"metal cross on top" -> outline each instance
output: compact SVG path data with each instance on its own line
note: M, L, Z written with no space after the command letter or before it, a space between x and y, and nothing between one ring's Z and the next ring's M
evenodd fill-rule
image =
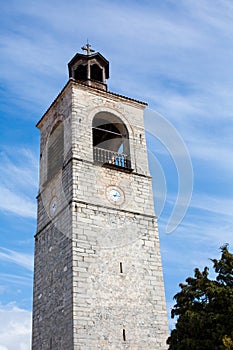
M84 46L81 48L82 50L87 52L87 55L89 55L96 50L91 49L91 45L87 42L86 46Z

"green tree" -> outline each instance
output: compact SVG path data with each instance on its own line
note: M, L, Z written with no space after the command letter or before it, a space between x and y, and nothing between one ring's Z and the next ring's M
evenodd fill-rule
M169 345L169 350L214 350L233 349L233 254L229 252L227 243L221 249L221 257L219 260L215 259L211 259L216 276L216 280L209 279L209 270L206 266L202 272L197 267L194 271L194 277L188 277L185 284L180 284L181 291L174 296L176 303L171 312L172 319L177 317L176 325L167 341Z

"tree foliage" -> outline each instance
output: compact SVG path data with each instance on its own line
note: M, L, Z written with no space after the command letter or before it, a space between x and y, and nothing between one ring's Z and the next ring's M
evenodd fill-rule
M166 342L169 344L169 350L220 350L225 349L229 350L233 349L233 256L228 249L228 245L224 245L221 249L221 257L219 260L215 259L211 259L216 276L216 279L213 280L209 278L209 270L206 266L202 272L197 267L194 271L194 277L188 277L185 284L180 284L181 291L174 296L176 303L171 312L172 319L177 317L176 327L172 330L171 335Z

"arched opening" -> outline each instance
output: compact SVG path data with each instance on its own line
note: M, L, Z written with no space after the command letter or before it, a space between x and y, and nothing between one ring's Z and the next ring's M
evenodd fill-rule
M64 152L64 129L63 124L62 122L58 122L55 126L50 134L48 142L47 155L47 180L49 180L55 175L58 170L62 168L63 164Z
M91 79L94 80L102 82L103 80L102 73L102 69L96 64L95 64L91 66Z
M129 144L129 138L128 131L124 123L117 117L111 113L107 112L100 112L96 114L93 120L93 147L94 161L107 165L119 167L127 169L131 169L130 151Z
M75 79L78 80L85 80L83 81L87 80L87 65L80 65L80 67L79 65L75 71Z

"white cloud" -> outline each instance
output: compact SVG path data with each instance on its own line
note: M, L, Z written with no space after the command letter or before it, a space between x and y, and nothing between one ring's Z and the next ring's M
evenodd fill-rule
M172 319L171 316L171 311L175 304L175 301L168 301L167 304L167 308L168 320L168 324L169 330L171 330L175 327L176 319Z
M209 6L209 1L196 2L192 1L180 1L175 5L170 6L165 0L164 5L129 2L110 2L97 0L84 2L81 10L75 2L67 6L59 0L56 5L42 1L29 6L27 1L23 1L19 9L16 1L11 9L11 14L27 16L30 26L30 20L34 22L29 32L26 25L21 24L16 31L10 31L5 39L2 56L6 66L6 79L16 83L15 75L20 74L18 81L21 89L16 89L24 98L33 95L34 101L43 100L46 106L47 96L56 91L54 78L59 75L60 79L67 77L64 65L79 47L74 47L74 42L82 44L86 39L86 35L91 40L95 49L108 52L115 72L113 82L118 89L128 89L129 95L133 91L139 94L142 99L148 96L150 101L159 107L160 112L165 112L169 118L177 117L181 118L197 111L202 114L208 111L223 107L224 115L229 114L232 98L232 84L231 63L233 56L230 42L233 32L230 20L233 10L227 1L222 1L221 6L216 3ZM33 89L30 84L33 80L38 89ZM14 71L7 68L9 64L15 67ZM21 47L15 56L15 50L17 46ZM37 26L41 21L44 26ZM54 17L49 16L52 10ZM9 63L9 58L14 61Z
M233 3L227 0L216 2L205 0L146 2L89 0L83 3L81 9L75 1L68 5L61 1L41 1L29 4L27 0L22 0L19 7L17 0L13 0L10 7L5 3L2 18L7 18L8 28L2 38L2 50L1 57L2 77L14 100L17 93L21 99L18 103L22 105L26 98L30 101L30 105L40 104L45 109L67 78L66 63L85 41L88 36L94 49L98 50L110 60L112 77L109 84L113 89L130 96L148 101L151 107L164 114L175 126L189 146L190 153L198 164L195 169L197 177L212 176L216 178L216 170L222 177L222 182L233 174L232 149L232 133L233 129L232 110L233 90L232 47L233 25L232 27ZM171 262L170 275L174 274L179 278L180 269L203 263L221 241L232 240L232 203L229 190L229 199L219 195L223 188L217 189L217 183L216 188L212 188L213 195L205 195L205 187L198 185L198 191L203 193L194 196L190 209L199 212L194 214L188 214L183 222L172 236L172 240L167 239L167 245L171 245L169 253L164 255L167 261ZM37 186L37 169L26 156L27 162L26 168L23 160L20 164L5 158L0 170L3 176L0 209L26 217L34 217L36 213L33 193ZM2 258L17 263L18 257L12 252L2 251ZM211 169L201 169L199 161L205 161ZM15 158L21 159L20 151ZM13 277L5 275L5 280ZM159 177L156 171L152 176ZM28 187L34 190L28 193ZM24 264L29 266L27 259Z
M199 215L202 215L204 211L205 213L205 218L207 214L209 211L209 215L213 215L216 216L216 214L221 215L228 218L230 221L233 217L233 200L230 198L217 195L208 195L203 192L199 194L195 193L194 193L191 199L191 201L188 207L190 210L193 209L198 209L199 211ZM175 201L176 201L176 197L170 193L168 197L167 198L167 202L170 206L174 205ZM183 200L182 195L180 199L179 205L184 205L185 201L185 199L183 203ZM156 202L156 197L154 199Z
M224 135L214 142L210 140L205 140L200 143L196 141L192 142L192 140L189 145L190 152L193 158L193 159L197 158L202 161L205 161L206 165L211 165L215 168L216 174L222 174L222 178L232 177L233 173L233 169L232 146L233 148L232 142L227 143L224 139ZM212 173L208 175L212 178ZM201 166L199 170L201 170Z
M213 196L201 194L202 195L195 195L192 200L191 205L191 207L199 209L208 211L216 214L223 215L227 215L232 218L233 218L233 199L229 198L222 198L218 196Z
M30 150L26 148L18 148L14 147L10 148L4 148L1 152L1 162L0 166L1 178L1 183L3 183L8 187L21 188L26 189L31 188L34 190L37 188L38 180L37 181L38 173L38 159L37 155Z
M19 308L13 303L6 305L0 305L0 350L30 350L31 328L31 312Z
M38 161L35 155L29 150L25 148L4 149L1 153L0 174L1 172L0 189L1 194L0 201L0 210L7 211L20 216L34 218L36 214L36 204L35 200L37 184L38 168Z
M34 202L29 198L23 195L19 195L13 192L8 189L1 186L0 187L1 196L0 203L0 210L7 211L8 211L14 214L19 215L24 217L35 218L36 212L36 206Z
M4 292L5 292L6 288L6 286L2 285L0 285L0 294Z
M17 252L9 249L3 248L5 247L0 247L0 260L1 260L14 263L27 269L32 270L33 270L33 256L32 254L20 253Z
M7 289L7 286L8 286L13 285L26 286L29 288L33 287L32 286L32 276L30 275L24 275L20 274L18 275L2 273L0 275L1 281L2 281L8 284L5 286L3 286L5 292Z

